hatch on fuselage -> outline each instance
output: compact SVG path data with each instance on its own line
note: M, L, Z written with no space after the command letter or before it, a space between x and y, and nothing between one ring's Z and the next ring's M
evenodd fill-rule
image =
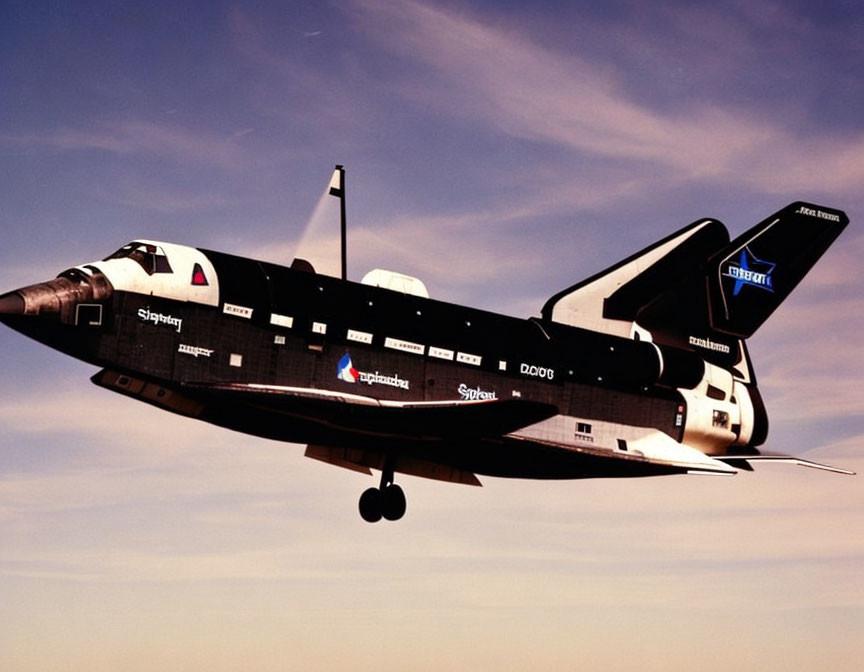
M392 271L381 269L373 269L366 274L361 280L361 284L388 289L405 294L426 298L430 298L428 291L425 285L420 279L410 276Z

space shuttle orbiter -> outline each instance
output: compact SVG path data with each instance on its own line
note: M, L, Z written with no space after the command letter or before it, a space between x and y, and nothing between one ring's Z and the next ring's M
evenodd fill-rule
M781 460L846 473L851 473L791 456L761 453L769 425L745 342L781 303L847 225L845 213L800 201L789 205L732 241L723 224L710 218L697 221L601 273L550 297L537 318L519 319L430 299L421 281L380 269L359 283L315 273L308 262L286 267L203 249L139 238L102 260L69 268L57 277L0 296L0 320L19 332L100 368L91 380L100 386L178 414L253 435L304 444L309 457L367 474L380 469L380 485L362 493L359 512L368 521L400 518L406 509L404 492L394 481L396 472L478 486L477 475L545 479L735 473L758 460Z

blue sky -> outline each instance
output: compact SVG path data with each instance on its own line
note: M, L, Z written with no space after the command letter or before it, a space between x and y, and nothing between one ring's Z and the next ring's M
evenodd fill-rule
M721 218L735 235L795 199L846 209L852 222L833 249L749 343L772 424L768 446L864 472L864 390L861 212L864 208L863 11L855 2L572 3L348 2L4 3L0 11L0 287L10 289L52 277L68 266L100 258L135 237L163 239L288 263L303 243L315 255L335 232L334 209L313 216L335 163L348 166L349 274L355 279L377 265L422 277L434 297L522 316L537 315L547 297L702 216ZM864 492L860 480L778 465L728 479L684 478L550 483L485 479L482 490L403 477L410 508L400 524L366 526L356 513L356 498L372 480L302 458L302 449L197 425L97 389L87 380L94 370L5 330L0 340L0 667L7 669L453 669L707 669L857 669L864 625Z

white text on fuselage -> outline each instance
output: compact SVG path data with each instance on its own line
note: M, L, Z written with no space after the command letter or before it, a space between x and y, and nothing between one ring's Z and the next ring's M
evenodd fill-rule
M727 354L731 353L728 345L716 342L706 338L702 338L693 336L689 336L688 343L692 345L706 349Z
M378 374L379 372L373 372L358 371L359 382L371 385L377 384L409 390L410 385L409 381L401 378L396 374L390 376Z
M174 327L177 333L181 333L182 323L182 319L171 316L153 312L145 308L143 308L138 310L137 314L139 319L146 322L150 322L155 325L164 324Z
M213 354L214 350L201 347L184 344L179 344L178 348L178 352L191 355L197 358L199 356L209 357Z
M549 380L553 380L555 374L554 369L525 363L520 364L520 373L523 375Z
M497 399L497 395L495 391L489 391L483 390L479 387L470 387L464 383L460 383L457 390L462 400L472 401L475 400L492 400Z

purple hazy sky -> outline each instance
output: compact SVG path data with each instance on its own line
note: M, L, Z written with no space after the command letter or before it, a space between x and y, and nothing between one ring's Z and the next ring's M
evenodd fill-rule
M864 210L864 9L859 2L403 2L376 0L329 2L6 2L0 9L0 291L31 284L106 255L135 237L160 239L289 263L311 225L319 235L335 214L312 217L335 163L346 164L350 277L378 266L421 277L434 297L525 317L538 314L546 298L698 218L716 216L736 235L793 200L808 200L845 210L853 222L808 277L749 343L772 425L768 447L864 472L864 316L861 215ZM777 465L732 478L676 477L635 481L533 482L484 478L480 489L403 477L409 511L399 524L366 525L355 512L358 495L374 480L305 459L300 446L258 440L183 419L95 388L88 380L95 370L2 328L0 339L0 668L6 670L462 670L858 670L864 651L864 479Z

